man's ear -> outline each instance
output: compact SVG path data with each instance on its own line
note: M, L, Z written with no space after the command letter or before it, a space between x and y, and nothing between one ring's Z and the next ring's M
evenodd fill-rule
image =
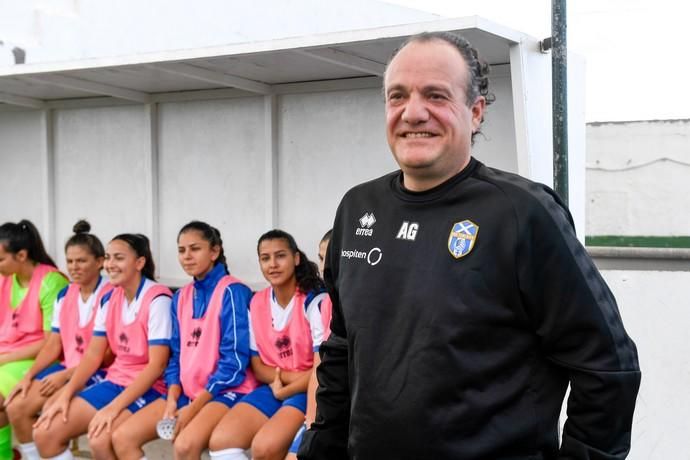
M483 115L486 105L486 100L484 96L478 96L474 103L470 108L472 113L472 132L474 133L478 131L480 126L483 119Z

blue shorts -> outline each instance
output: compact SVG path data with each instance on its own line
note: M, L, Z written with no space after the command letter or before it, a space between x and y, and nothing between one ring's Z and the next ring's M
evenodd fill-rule
M306 392L298 393L282 401L274 397L271 387L265 384L260 386L243 398L241 402L249 404L256 408L270 419L281 407L290 406L295 408L306 414L307 397Z
M298 451L303 437L304 432L307 430L306 424L303 424L300 428L295 436L293 441L290 447L288 452L290 453L297 454Z
M222 393L212 398L209 402L215 402L222 403L230 409L238 402L243 399L246 395L243 393L237 393L229 391L228 392ZM178 410L190 404L191 400L185 395L181 394L177 401L177 408ZM163 395L162 398L167 400L167 395Z
M35 380L39 381L47 376L57 372L65 370L65 367L61 364L55 363L37 374L34 378ZM92 375L86 383L84 388L88 388L96 384L101 382L105 379L106 371L101 369L99 369L96 373Z
M105 380L80 392L77 396L83 399L98 410L104 407L124 391L125 387L118 385L107 380ZM126 408L133 414L161 396L159 392L151 388Z

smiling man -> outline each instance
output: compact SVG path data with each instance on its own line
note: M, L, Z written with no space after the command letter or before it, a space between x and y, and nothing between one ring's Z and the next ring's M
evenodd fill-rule
M305 435L299 459L461 459L466 460L623 459L629 451L632 418L640 377L636 347L623 328L616 301L575 235L569 210L548 187L488 167L471 157L472 138L479 131L488 99L488 68L464 39L446 32L413 36L391 59L384 78L387 139L401 170L349 190L338 209L324 272L333 303L332 335L322 346L322 363L318 370L317 421ZM558 440L558 417L568 383L571 387L563 438Z

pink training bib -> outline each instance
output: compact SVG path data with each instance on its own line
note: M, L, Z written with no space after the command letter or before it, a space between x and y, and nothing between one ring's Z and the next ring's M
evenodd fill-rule
M149 311L151 302L160 295L172 296L171 292L167 287L156 283L147 290L143 297L141 307L134 321L126 326L122 322L122 312L125 294L123 288L119 287L114 288L110 298L106 320L107 339L110 347L115 356L115 360L109 368L105 379L125 387L132 383L138 374L145 368L149 361L148 328ZM165 382L160 378L153 385L153 389L165 394Z
M211 375L216 371L219 358L219 350L221 339L220 317L225 289L232 284L242 282L230 275L226 275L220 279L212 294L206 312L202 318L193 319L193 303L194 287L192 282L180 289L177 307L177 313L180 330L180 379L184 394L191 399L196 398L205 388ZM250 368L246 368L245 380L239 386L226 390L238 393L249 393L259 385Z
M11 308L11 297L13 277L0 277L0 353L8 353L44 339L45 335L43 328L43 317L40 302L40 290L44 279L47 274L56 271L56 268L45 264L38 264L34 269L26 295L16 309Z
M260 357L264 364L290 371L302 371L311 369L313 365L313 343L310 326L306 316L304 303L306 298L305 294L297 290L293 298L293 311L288 323L283 330L277 331L272 327L271 301L272 289L267 288L255 294L251 301L250 312L255 339Z
M113 289L112 285L106 282L95 297L87 322L82 328L79 324L79 307L80 285L73 283L70 284L63 300L59 318L60 334L64 358L62 364L67 368L76 367L81 360L93 334L93 328L97 309L99 308L102 297Z

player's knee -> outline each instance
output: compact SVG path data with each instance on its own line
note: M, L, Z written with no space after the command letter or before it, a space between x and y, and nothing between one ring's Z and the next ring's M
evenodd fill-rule
M55 430L40 428L33 430L33 438L41 457L44 458L48 458L56 456L61 453L64 449L62 445L63 443L60 434Z
M174 447L175 453L178 458L191 458L198 457L205 446L202 446L199 440L195 439L191 436L186 436L184 434L178 435L174 442Z
M210 451L217 451L226 449L230 447L230 444L228 434L222 429L222 425L217 425L213 431L209 440L209 445L208 447Z
M260 431L254 438L251 445L252 458L256 460L264 460L276 458L279 453L279 449L272 437L264 435Z
M106 433L101 432L98 436L92 437L88 439L89 447L97 458L107 457L112 445L112 440L111 436Z
M14 424L18 421L24 418L28 415L28 405L26 399L20 397L16 397L5 409L7 415L10 423Z
M45 445L46 444L46 440L47 430L40 428L36 429L34 429L33 433L33 437L34 441L39 449L40 451L41 446Z
M120 456L129 449L131 444L132 438L132 434L128 432L125 423L114 431L111 436L111 443L114 450L118 456Z

